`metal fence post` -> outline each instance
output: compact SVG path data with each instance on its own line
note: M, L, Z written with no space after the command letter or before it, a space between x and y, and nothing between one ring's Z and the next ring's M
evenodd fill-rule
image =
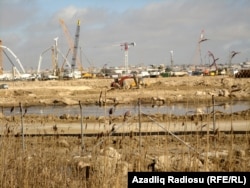
M21 102L19 104L20 108L21 122L21 127L22 141L22 149L24 150L25 149L24 138L24 133L23 120L23 110Z
M79 103L80 108L81 120L81 155L83 152L84 148L83 135L83 121L82 110L82 106L80 100Z

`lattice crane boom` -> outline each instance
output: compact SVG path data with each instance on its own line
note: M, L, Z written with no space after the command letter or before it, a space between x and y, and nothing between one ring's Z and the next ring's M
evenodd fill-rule
M22 65L19 59L12 50L5 46L0 45L0 48L6 49L15 59L16 61L19 65L22 70L23 73L26 73L25 70Z
M74 56L74 42L68 29L63 19L59 19L59 22L64 32L64 34L67 40L67 42L69 46L70 52L73 53L72 55ZM81 64L80 60L77 55L75 58L75 61L77 65L79 70L83 70L83 68ZM79 40L80 27L80 23L78 20L79 24L78 39ZM78 30L78 24L77 26L77 30ZM75 39L76 41L76 36ZM77 44L78 46L78 41ZM76 32L77 35L77 31ZM72 58L73 60L73 57Z
M80 31L80 22L78 19L77 26L75 36L74 48L73 49L72 61L71 65L73 72L75 69L76 60L78 48L79 39Z
M125 43L121 43L120 46L123 48L124 52L124 56L125 70L126 75L128 72L128 52L129 46L134 46L137 44L134 42L129 42L131 43L126 42Z

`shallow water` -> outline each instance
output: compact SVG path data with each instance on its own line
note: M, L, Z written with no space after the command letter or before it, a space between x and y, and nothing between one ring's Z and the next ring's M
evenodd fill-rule
M153 114L157 113L166 114L180 115L191 114L201 110L201 111L205 113L209 113L213 111L213 107L204 106L204 104L194 104L178 103L174 103L176 104L158 106L152 107L152 105L141 105L141 112L148 114ZM27 110L27 114L46 115L50 114L53 115L60 116L64 114L77 115L81 114L80 108L79 104L74 106L43 106L45 107L40 106L28 107ZM233 104L227 103L215 103L214 110L219 111L225 113L231 113L246 110L250 108L250 101L235 101L231 103ZM96 105L82 105L82 112L83 116L104 116L109 114L109 110L112 106L100 107ZM138 105L117 105L113 114L116 115L122 115L129 110L133 114L138 114L139 109ZM11 113L11 108L3 108L2 111L4 115L9 115L20 114L20 108L16 107Z

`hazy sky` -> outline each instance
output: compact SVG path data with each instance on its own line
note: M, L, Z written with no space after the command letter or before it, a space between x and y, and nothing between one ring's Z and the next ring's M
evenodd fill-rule
M105 63L109 66L119 66L124 65L124 52L119 44L126 42L135 42L137 46L131 46L128 51L128 61L129 65L140 65L161 64L170 65L170 51L173 50L174 54L173 56L174 64L200 64L198 49L198 42L202 30L204 30L205 38L210 39L200 44L203 63L211 63L207 51L211 51L218 60L217 63L227 63L229 59L229 55L232 50L241 52L233 58L233 63L238 63L250 59L250 0L125 0L15 0L0 0L0 38L5 46L12 50L17 56L25 69L37 69L40 54L46 49L55 44L54 38L58 37L58 46L61 52L66 56L69 47L66 36L60 24L59 19L63 19L70 33L73 41L76 29L77 20L81 21L79 46L81 49L82 53L78 52L81 56L82 64L84 68L92 66L102 67ZM52 67L51 58L51 52L49 51L43 54L42 69ZM8 60L4 55L4 69L11 65ZM63 59L59 55L59 66L63 64ZM68 54L68 59L71 63L72 54Z

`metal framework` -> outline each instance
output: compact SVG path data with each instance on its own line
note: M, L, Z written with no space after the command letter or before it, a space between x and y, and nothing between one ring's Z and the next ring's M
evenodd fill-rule
M75 48L74 42L68 29L64 21L65 20L59 19L59 22L64 32L64 34L67 40L69 47L70 50L72 54L72 61L74 56L75 56L74 60L74 63L78 64L77 65L79 70L83 70L83 68L79 59L77 55L78 54L74 54L75 52L74 48ZM79 39L80 29L80 22L78 19L77 28L75 39L75 44L77 39L78 41ZM77 40L77 45L78 47L78 42Z
M129 46L135 46L136 45L135 42L130 42L132 43L124 42L126 43L122 43L119 45L123 48L124 52L124 59L125 69L125 73L128 74L128 50Z
M206 31L202 30L201 33L200 38L198 42L198 46L200 58L200 64L203 65L203 62L201 52L201 43L207 41L208 39L204 37L204 32Z
M78 19L77 26L75 36L74 48L73 49L72 62L71 64L72 72L76 71L75 70L76 61L78 48L79 39L80 31L80 22Z
M22 65L19 59L12 50L5 46L0 45L0 48L6 49L9 53L13 56L20 67L23 73L25 73L25 70Z

